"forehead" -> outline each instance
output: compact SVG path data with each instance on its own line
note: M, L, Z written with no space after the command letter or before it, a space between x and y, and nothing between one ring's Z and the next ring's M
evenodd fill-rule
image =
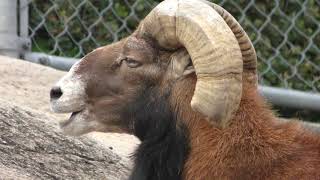
M89 53L82 58L77 64L72 67L72 69L75 73L80 74L85 72L89 70L95 69L106 68L106 66L110 66L113 60L117 59L120 55L122 50L124 41L120 41L109 45L98 48Z
M130 36L132 37L128 37L125 41L123 49L123 53L126 54L134 53L135 54L139 53L140 54L142 53L150 56L155 55L156 51L156 49L151 45L153 45L151 40L147 40L143 38L138 38L134 36Z
M145 40L140 38L138 39L139 38L132 36L134 37L128 37L125 42L125 48L136 50L143 50L147 48L151 48L150 44L148 44Z

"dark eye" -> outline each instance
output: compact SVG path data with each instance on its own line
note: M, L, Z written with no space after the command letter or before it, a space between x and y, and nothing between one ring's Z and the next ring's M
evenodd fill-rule
M124 58L124 62L128 65L127 66L131 68L135 68L141 66L141 63L140 62L130 58L126 58L125 60Z

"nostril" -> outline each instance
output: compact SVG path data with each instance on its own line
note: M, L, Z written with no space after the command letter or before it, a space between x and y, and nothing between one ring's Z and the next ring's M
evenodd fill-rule
M53 99L59 99L62 95L63 93L60 87L53 87L50 92L50 98Z

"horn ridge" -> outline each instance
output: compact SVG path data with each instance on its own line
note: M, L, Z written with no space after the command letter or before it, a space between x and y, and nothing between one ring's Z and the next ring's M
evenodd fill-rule
M227 23L229 27L233 32L237 39L240 47L243 58L244 66L243 73L243 79L248 81L251 84L257 86L258 82L257 69L257 58L255 50L250 39L247 34L241 26L231 14L224 9L218 5L207 1L202 0L200 1L204 2L209 5L217 11L223 18Z

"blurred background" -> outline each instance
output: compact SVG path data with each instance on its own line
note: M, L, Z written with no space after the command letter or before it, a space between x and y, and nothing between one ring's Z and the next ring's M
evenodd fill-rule
M219 4L232 14L240 23L246 31L254 44L258 56L259 82L262 91L268 98L281 117L292 118L297 118L313 122L320 121L320 41L320 0L272 0L268 1L256 0L212 0L212 2ZM0 53L64 70L68 70L72 63L97 47L109 44L127 36L134 31L138 24L151 9L158 4L161 0L19 0L15 1L7 0L0 0L0 14L8 14L8 26L0 26ZM10 20L11 16L18 16L17 20Z

